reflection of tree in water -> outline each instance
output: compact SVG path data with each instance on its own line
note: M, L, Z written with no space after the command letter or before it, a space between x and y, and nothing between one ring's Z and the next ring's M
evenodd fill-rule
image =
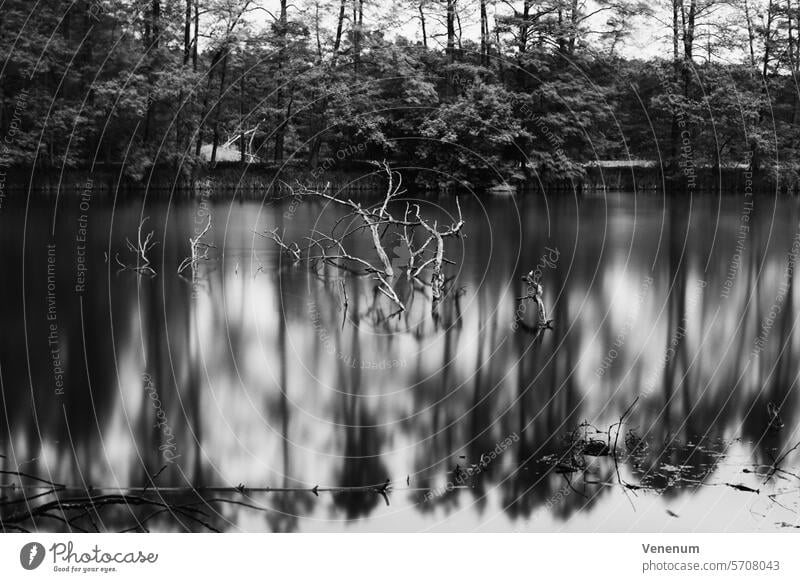
M97 273L100 285L88 286L80 297L74 293L75 273L73 268L74 234L69 228L75 225L68 220L58 220L54 239L48 233L49 221L34 221L27 225L27 243L23 250L23 239L12 223L3 225L4 237L0 250L5 282L14 281L0 286L0 319L3 329L0 341L0 374L2 385L2 413L0 417L0 438L5 470L16 470L16 464L23 464L22 469L32 473L51 472L59 478L79 483L98 479L96 460L108 458L100 444L106 419L113 413L115 379L113 346L108 340L107 329L109 316L119 322L118 331L124 335L126 328L124 305L109 305L109 287L101 273ZM45 245L50 241L55 243L53 279L55 295L51 313L48 298L48 251ZM54 358L58 358L63 374L63 394L58 394L54 372ZM58 328L51 339L51 326ZM111 280L112 289L117 290L117 283ZM22 273L23 262L26 267L24 279ZM14 219L10 216L4 216L4 221Z
M278 345L280 352L279 388L280 394L278 407L281 430L281 468L282 480L281 487L286 488L296 487L298 483L292 478L293 472L291 461L290 445L292 437L290 432L292 411L289 394L290 387L288 357L290 347L287 342L287 331L286 318L282 316L278 318ZM290 532L298 530L298 517L306 512L311 505L311 501L307 493L288 493L283 495L278 495L269 499L271 509L267 514L266 519L273 532ZM279 287L280 313L284 314L286 307L286 294L288 290L281 280L279 275Z
M495 411L498 407L501 387L496 371L497 363L491 356L492 347L497 345L499 330L498 316L490 308L487 297L482 294L478 300L478 311L481 324L477 338L477 354L472 382L472 396L469 404L468 431L464 436L464 442L468 442L466 458L470 465L483 462L483 456L494 449L499 439L505 438L506 434L501 434L495 420ZM486 503L485 495L487 482L492 483L498 474L502 461L502 456L486 465L478 478L472 480L472 493L475 499L475 504L478 509L482 509Z
M344 442L342 448L342 465L337 477L337 486L342 487L352 487L379 486L389 479L389 475L381 460L381 454L385 440L384 432L378 425L378 420L375 414L368 409L369 401L362 392L362 372L359 367L346 366L341 360L337 359L337 364L339 371L339 407L336 412L337 420L342 427ZM378 502L383 502L373 491L355 491L336 494L333 499L336 506L344 511L347 519L354 519L369 514ZM361 362L362 356L359 335L353 331L351 335L350 354L354 361ZM360 294L354 296L354 312L358 314Z
M562 345L570 362L571 344L576 339L568 330L569 315L567 300L556 302L552 317L556 321L555 330L540 334L518 329L512 339L515 351L513 359L516 364L517 403L515 413L511 417L514 428L521 438L516 452L517 458L515 472L507 479L503 504L513 517L526 517L560 490L566 483L565 477L555 470L568 458L568 447L564 447L563 436L572 424L577 424L579 415L576 409L577 399L569 362L560 371L552 351L554 346ZM562 289L562 271L557 270L553 289ZM568 501L564 507L573 507L578 499ZM566 371L566 381L560 373Z
M779 277L771 292L764 293L763 300L757 301L758 309L757 325L747 346L748 352L741 356L749 358L758 372L756 378L758 389L743 402L746 407L744 411L743 434L758 443L756 463L772 463L780 450L793 444L786 440L793 436L792 431L785 431L785 419L795 418L797 403L796 389L797 377L794 332L796 321L794 272L797 267L796 257L792 256L795 242L793 238L789 245L777 244L782 261ZM752 354L757 337L760 341L765 333L768 343L756 358ZM796 205L792 205L792 222L798 225ZM776 307L781 310L774 321L770 315ZM768 330L764 328L766 317L773 323ZM761 288L760 279L756 284L757 288Z
M670 425L673 420L670 415L672 400L676 398L683 401L681 417L686 419L691 409L690 395L686 392L690 389L687 373L688 360L687 353L686 327L688 323L686 316L687 268L686 246L688 237L689 223L678 220L678 204L669 204L670 218L669 222L668 265L668 278L670 282L667 321L667 334L665 345L675 351L665 354L666 361L663 380L665 424ZM679 393L675 392L679 388L685 388Z
M217 393L241 404L243 383L274 431L260 427L264 449L276 457L263 459L282 476L265 484L285 488L382 485L388 477L396 488L410 475L410 500L419 501L425 490L455 479L455 467L468 468L512 432L521 439L477 475L464 481L468 489L415 504L418 515L472 505L480 512L490 501L489 490L499 486L499 502L515 520L535 516L551 502L550 513L563 519L600 502L619 487L612 455L591 457L571 437L587 417L604 431L643 389L640 381L656 369L655 390L638 403L623 427L621 443L632 429L647 445L632 450L622 443L617 454L623 482L670 496L717 480L732 444L754 452L753 464L766 465L793 444L797 402L793 392L797 371L794 284L788 277L786 296L759 358L748 364L753 343L774 300L787 263L784 232L772 247L762 240L756 213L734 293L724 301L716 301L736 236L723 232L710 260L726 268L698 274L713 233L687 232L684 202L670 200L670 241L650 272L656 244L633 245L630 281L651 273L657 285L675 281L667 300L640 306L635 326L659 325L651 344L637 345L633 333L599 386L584 342L595 332L592 308L604 314L615 260L590 247L546 274L545 298L556 325L543 336L508 332L510 309L498 299L516 258L492 253L474 237L466 239L468 264L438 308L439 323L413 327L406 321L383 327L363 318L372 301L372 281L347 277L349 304L343 326L340 275L267 267L255 273L224 264L209 272L200 301L191 301L188 283L167 274L186 251L182 236L164 241L166 263L152 280L126 273L86 288L83 329L72 296L58 300L58 322L68 368L64 410L54 405L50 362L26 362L25 331L31 354L48 354L45 268L27 271L28 329L22 325L20 285L0 285L0 318L7 323L0 341L3 390L3 470L48 452L47 458L21 467L74 484L107 484L116 475L128 485L141 486L165 464L158 449L165 436L154 429L158 413L143 387L140 372L150 373L183 456L154 479L158 486L209 485L255 479L258 473L222 475L212 447L232 436L208 430L221 420L205 374ZM303 492L264 495L266 527L280 532L300 529L300 519L332 499ZM385 504L380 495L363 491L332 495L334 505L349 519L368 517ZM524 249L519 264L535 264L540 247L551 243L536 234L522 246L510 232L497 232L497 247ZM385 456L396 434L417 445L402 474L390 474ZM303 439L327 429L319 417L339 424L329 432L332 464L306 462L315 443ZM103 524L121 529L147 518L151 510L107 507ZM348 364L400 354L408 358L406 368L370 373ZM74 283L66 250L74 233L66 232L58 251L57 287L67 291ZM574 227L560 205L551 226L565 258ZM204 529L198 522L165 512L151 520L152 529ZM205 519L214 527L229 528L247 508L215 508ZM12 236L0 251L11 275L18 269L21 243ZM251 304L275 299L276 307L261 330L253 320ZM268 347L268 363L253 364L246 355L261 338ZM30 245L26 250L27 265L46 265L46 250ZM349 363L327 352L318 327L328 331L333 346L350 357ZM604 324L597 339L602 354L619 331ZM684 325L685 334L675 346L675 356L658 369L666 348ZM769 430L769 403L778 406L784 429ZM117 460L100 437L129 445ZM700 277L709 283L696 306L691 303ZM117 424L123 396L127 407L122 432ZM699 206L692 213L701 224L711 213ZM315 303L320 323L311 322L309 301ZM455 300L458 287L467 288L461 304ZM175 496L182 505L201 500ZM113 315L113 343L106 314ZM41 527L64 527L49 519Z

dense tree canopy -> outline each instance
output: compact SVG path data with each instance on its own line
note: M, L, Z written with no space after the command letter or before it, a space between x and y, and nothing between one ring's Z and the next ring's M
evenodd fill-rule
M388 159L428 168L433 183L474 182L488 171L499 180L548 176L567 179L582 174L585 164L600 160L659 160L670 168L734 166L753 161L760 170L796 175L798 159L798 4L789 0L673 0L652 8L631 0L551 0L502 3L483 0L408 0L389 4L360 0L306 1L296 5L283 0L50 0L38 3L6 0L0 9L0 154L3 166L66 168L119 164L128 176L141 177L156 164L191 171L199 165L230 161L295 164L315 168L325 161ZM634 55L627 37L653 33L653 55Z

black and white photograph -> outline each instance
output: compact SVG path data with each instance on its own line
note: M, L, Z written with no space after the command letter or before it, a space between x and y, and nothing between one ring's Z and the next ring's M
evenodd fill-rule
M124 580L177 575L253 577L256 566L282 579L354 580L504 576L607 580L797 580L791 534L800 532L800 295L793 276L800 253L800 0L0 0L0 578L13 580L73 577ZM420 551L431 561L411 570Z

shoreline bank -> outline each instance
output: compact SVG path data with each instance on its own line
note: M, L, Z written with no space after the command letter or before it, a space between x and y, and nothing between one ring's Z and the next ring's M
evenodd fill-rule
M382 169L369 162L349 163L348 168L311 169L304 165L290 165L221 163L213 168L198 168L191 174L171 168L161 167L149 171L140 179L125 176L121 165L99 164L93 169L47 169L34 172L24 168L10 169L5 177L4 195L24 194L29 191L46 193L59 191L80 196L88 187L95 193L137 194L144 191L157 196L173 193L180 197L195 197L202 188L213 185L211 198L227 198L234 195L246 198L278 198L292 195L291 186L299 182L310 187L323 188L327 183L331 191L358 194L381 190L386 184ZM743 193L747 188L757 194L800 194L800 181L781 181L762 173L750 173L746 168L698 168L695 180L691 184L681 175L670 175L670 170L654 166L620 164L612 167L587 166L583 176L575 179L560 179L543 175L526 181L514 180L507 183L486 183L474 187L474 191L503 195L522 195L542 192L557 193L645 192L660 193L715 193L730 194ZM395 168L402 173L408 192L444 193L458 189L432 189L419 186L416 179L421 170L410 165L396 164Z

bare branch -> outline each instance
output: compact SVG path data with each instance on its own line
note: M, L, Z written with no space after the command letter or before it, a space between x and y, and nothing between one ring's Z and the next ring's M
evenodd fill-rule
M136 265L128 265L120 260L118 254L115 255L115 261L123 268L120 270L132 270L141 274L146 274L152 276L156 274L155 270L150 266L150 261L147 254L157 243L152 240L154 236L154 231L150 231L143 240L143 228L145 223L150 217L144 217L140 222L137 232L137 240L136 245L128 239L125 240L129 251L136 256Z
M271 239L283 250L293 257L297 261L301 261L301 251L299 247L296 243L286 244L283 240L282 235L277 235L277 227L271 231L267 231L266 233L260 233L256 231L253 232L259 236Z
M210 248L214 248L214 245L207 243L202 240L211 227L211 216L208 214L208 220L204 229L195 238L189 237L191 255L183 260L180 264L177 270L178 275L182 274L184 270L191 267L193 274L198 263L202 261L209 260L208 253Z
M387 176L387 189L381 201L367 209L354 200L337 196L329 191L329 182L322 190L313 189L299 182L296 187L287 186L295 198L318 198L346 208L349 212L337 219L327 234L314 230L307 236L304 248L295 243L287 243L276 229L259 235L271 239L284 251L290 254L296 262L303 260L312 264L323 263L350 272L357 269L378 281L378 291L393 302L401 312L406 310L403 299L399 297L392 284L399 267L408 279L421 281L420 276L425 269L432 268L430 285L435 303L442 298L445 278L442 270L444 264L453 264L445 256L445 238L460 236L464 223L460 203L457 198L458 219L452 224L443 228L423 217L419 206L406 204L403 217L392 215L392 202L406 192L402 188L402 176L384 161L379 165ZM368 232L377 260L356 256L347 250L345 242L364 231ZM396 237L407 250L406 264L401 265L391 259L386 249L388 237ZM416 245L415 233L416 229L422 229L428 234L420 245ZM349 221L346 228L339 227Z

